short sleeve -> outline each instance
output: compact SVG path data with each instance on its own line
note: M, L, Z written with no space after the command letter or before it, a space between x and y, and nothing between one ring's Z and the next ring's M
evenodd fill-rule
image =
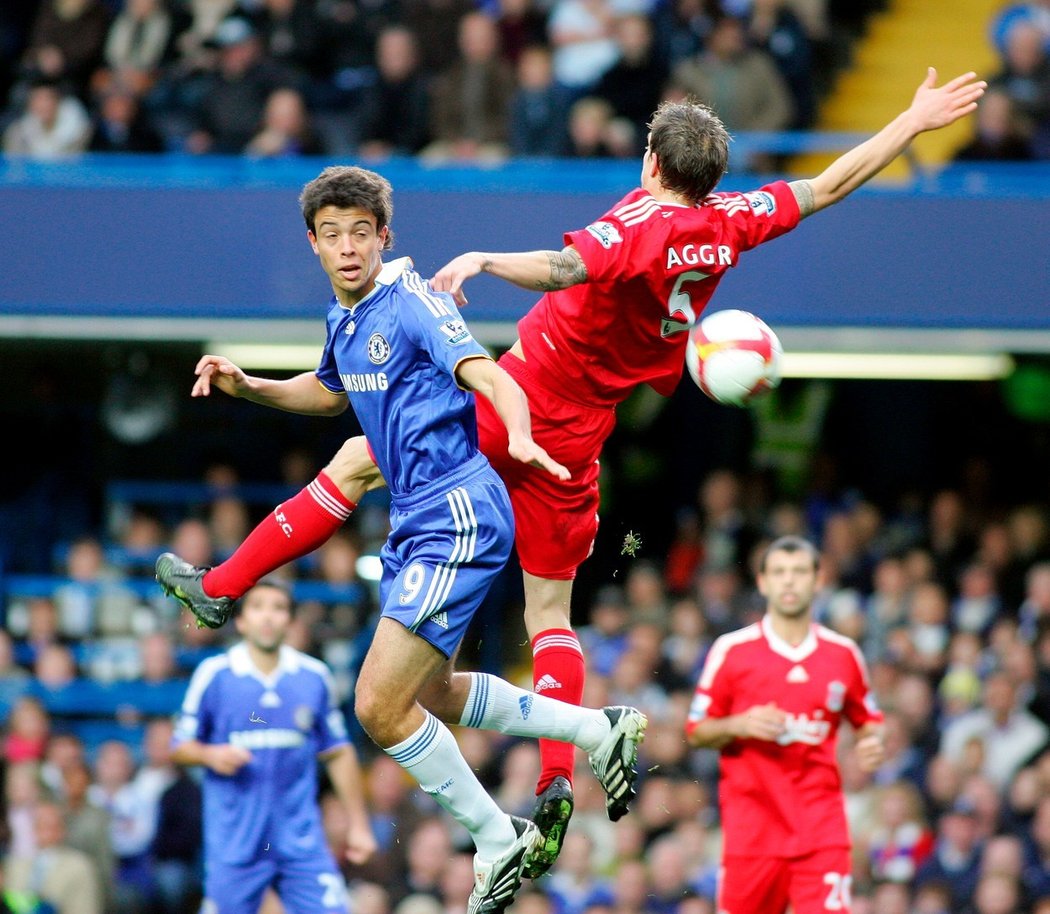
M589 281L600 282L626 278L635 274L638 269L648 269L654 255L647 247L640 251L636 250L639 243L652 245L652 219L658 216L660 209L658 202L644 191L637 189L620 201L602 217L581 229L564 233L564 244L574 246L587 268ZM659 250L658 240L653 249Z
M870 682L865 661L859 649L854 646L849 649L849 655L852 660L853 672L847 692L843 713L853 728L859 728L868 723L877 723L883 721L883 715L877 704Z
M174 728L172 740L173 747L187 741L211 742L214 727L215 679L221 669L225 668L224 658L216 658L204 662L197 668L191 678Z
M751 249L767 241L787 233L798 225L801 215L794 193L787 182L778 181L757 190L745 193L715 193L705 199L704 204L722 212L737 249L742 251Z
M315 718L315 732L319 754L325 754L349 742L346 724L343 714L336 701L334 681L330 673L326 672L322 676L324 683L322 706Z
M319 363L318 368L314 371L321 385L331 392L336 393L345 393L344 388L337 368L332 341L332 325L330 321L327 328L325 345Z
M427 352L434 364L440 367L455 380L457 367L465 360L477 357L492 358L487 350L476 341L460 314L450 294L433 292L417 274L405 272L402 287L406 307L400 310L405 330L411 340Z
M694 727L705 719L726 717L730 714L732 697L731 676L727 668L727 660L728 646L718 638L709 651L700 674L688 714L687 727Z

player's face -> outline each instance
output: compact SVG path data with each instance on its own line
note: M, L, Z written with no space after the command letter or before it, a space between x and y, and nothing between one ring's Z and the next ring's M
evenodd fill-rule
M795 618L808 613L819 583L819 576L812 555L803 551L774 551L767 556L765 568L758 576L759 590L767 600L770 613Z
M248 592L243 598L241 610L236 620L236 626L239 633L249 644L262 651L271 652L279 649L286 635L292 618L289 598L282 590L270 587L261 587Z
M314 219L315 231L308 231L308 236L314 251L319 257L324 270L340 303L348 307L358 302L374 288L374 280L382 265L381 256L388 234L388 227L378 230L375 214L356 208L343 209L326 205L318 211Z

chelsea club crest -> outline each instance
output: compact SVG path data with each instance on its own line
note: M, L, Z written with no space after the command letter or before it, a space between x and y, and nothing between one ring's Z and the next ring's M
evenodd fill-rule
M367 343L367 353L371 362L378 365L386 362L390 355L391 349L388 342L381 333L376 332L372 334Z

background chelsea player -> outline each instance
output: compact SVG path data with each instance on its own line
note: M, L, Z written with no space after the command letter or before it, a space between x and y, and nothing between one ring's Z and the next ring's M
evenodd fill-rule
M317 799L317 759L324 761L331 783L348 814L347 857L353 863L365 863L377 848L365 806L360 768L335 699L331 673L324 663L283 644L295 609L289 591L274 581L262 581L247 592L239 604L235 626L242 639L223 654L207 659L196 669L187 690L174 738L176 762L206 767L203 785L205 900L201 911L217 914L256 914L267 887L274 886L289 914L348 914L345 882L327 846Z
M306 186L300 199L310 241L335 292L328 311L326 344L318 370L280 381L247 376L225 358L207 355L198 363L193 395L208 395L213 383L225 392L278 408L306 414L338 415L351 401L383 479L391 491L391 533L383 549L382 615L356 684L355 710L364 730L470 832L477 848L469 914L501 912L514 896L524 869L543 843L535 824L505 814L485 791L441 720L528 737L548 737L583 748L607 796L607 811L614 820L622 817L633 794L637 748L645 731L645 717L633 708L586 709L527 692L488 674L454 673L452 660L475 610L509 557L513 540L513 514L506 488L478 447L473 390L488 398L507 429L509 454L567 480L569 473L532 440L528 404L520 387L470 335L449 295L433 294L405 257L383 265L381 252L391 246L392 187L379 174L355 167L331 167ZM208 599L201 585L204 572L167 553L157 563L158 581L208 625L222 625L230 604ZM321 510L346 516L354 506L323 473L307 493ZM282 527L295 528L287 511L277 508Z

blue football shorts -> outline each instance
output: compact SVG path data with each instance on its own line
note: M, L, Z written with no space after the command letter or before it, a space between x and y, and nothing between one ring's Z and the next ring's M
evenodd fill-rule
M287 914L349 914L345 880L338 870L330 853L324 852L305 859L279 859L275 854L264 852L258 860L243 864L206 862L204 883L205 895L199 914L257 914L266 889L271 885L281 900Z
M380 590L383 616L396 620L449 657L453 656L472 618L510 556L514 534L513 513L504 483L480 453L460 470L426 486L405 498L393 497L390 515L392 531L382 550L383 576Z

